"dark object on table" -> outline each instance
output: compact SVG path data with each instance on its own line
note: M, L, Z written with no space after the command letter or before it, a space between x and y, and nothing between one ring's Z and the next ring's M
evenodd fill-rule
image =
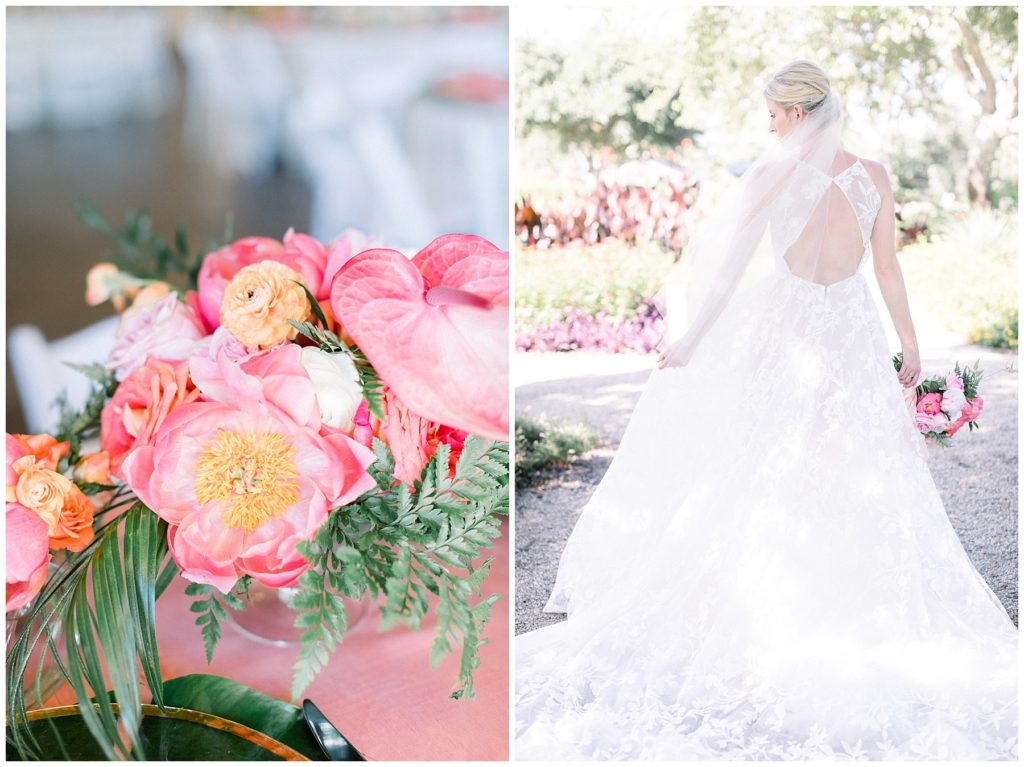
M363 757L331 723L314 703L308 699L304 699L302 707L302 711L310 730L324 752L333 761L366 761Z

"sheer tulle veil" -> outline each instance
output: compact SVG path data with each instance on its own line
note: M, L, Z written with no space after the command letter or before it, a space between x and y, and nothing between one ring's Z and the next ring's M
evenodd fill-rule
M667 321L668 330L662 346L670 346L687 357L728 303L768 228L771 222L773 251L784 256L786 268L805 279L816 281L823 250L825 226L829 219L829 190L833 166L840 144L842 117L839 98L833 90L767 152L751 164L699 228L693 242L681 261L669 274L654 301ZM800 248L792 248L799 238Z

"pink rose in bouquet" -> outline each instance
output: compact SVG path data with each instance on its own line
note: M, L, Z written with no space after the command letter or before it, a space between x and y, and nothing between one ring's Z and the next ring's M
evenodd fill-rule
M224 401L200 400L178 406L162 424L152 443L138 447L127 456L123 469L126 482L145 504L171 524L169 536L172 554L187 579L214 585L226 594L244 573L271 587L291 586L310 565L296 550L297 543L310 539L325 521L330 509L350 502L376 485L366 468L374 461L372 452L344 434L322 427L312 384L301 365L298 346L290 345L239 360L214 360L225 372L204 395L217 394Z
M164 421L175 408L198 398L199 394L189 377L188 363L183 361L171 362L149 358L144 365L133 372L121 383L101 413L100 446L108 454L110 474L120 477L123 463L128 454L140 445L151 443Z
M26 606L40 591L45 581L51 556L48 546L48 531L46 523L34 512L16 503L8 502L6 506L6 613Z
M125 315L119 337L108 358L107 366L115 371L116 378L122 381L131 373L140 367L148 357L166 361L178 361L187 359L196 343L206 335L202 322L191 307L179 301L176 294L172 293L158 300L154 305L131 316Z

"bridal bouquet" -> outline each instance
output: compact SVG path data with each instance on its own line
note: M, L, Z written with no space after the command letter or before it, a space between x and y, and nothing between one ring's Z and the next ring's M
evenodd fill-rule
M380 597L384 624L418 627L434 603L438 619L432 662L461 645L461 666L452 697L472 697L478 648L496 596L479 597L491 560L480 557L500 534L500 516L508 513L507 254L478 236L442 235L411 258L349 232L328 246L290 230L281 242L252 236L191 255L181 228L172 246L150 232L147 217L130 214L121 233L87 209L85 221L116 239L119 263L100 263L89 272L86 299L91 305L110 300L122 314L114 348L107 359L78 369L96 382L82 411L66 409L57 435L7 435L7 611L19 613L23 628L8 645L7 696L9 718L16 725L25 714L24 683L32 652L52 656L78 697L86 723L109 757L140 753L138 665L158 706L163 691L154 625L156 600L178 574L186 579L208 658L212 658L227 610L244 610L250 583L294 588L295 625L303 630L291 691L296 699L325 664L347 629L343 598ZM30 753L30 745L14 726L16 747ZM54 640L56 623L63 624L64 654ZM129 738L118 738L118 720Z
M922 380L916 387L904 389L904 395L916 427L926 440L938 445L950 446L952 437L966 424L969 430L980 428L976 422L982 411L984 402L978 391L983 374L977 363L972 367L962 367L957 361L953 370L943 375L933 375ZM902 353L892 358L897 371L902 367Z

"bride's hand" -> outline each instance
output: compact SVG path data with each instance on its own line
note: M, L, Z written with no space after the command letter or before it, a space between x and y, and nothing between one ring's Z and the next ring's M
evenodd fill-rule
M666 348L659 354L658 363L658 368L663 369L667 367L677 367L684 366L689 362L692 352L689 348L689 344L685 344L685 339L680 339Z
M922 371L922 368L919 351L911 349L912 350L903 349L903 361L898 374L898 379L902 385L906 388L916 385Z

